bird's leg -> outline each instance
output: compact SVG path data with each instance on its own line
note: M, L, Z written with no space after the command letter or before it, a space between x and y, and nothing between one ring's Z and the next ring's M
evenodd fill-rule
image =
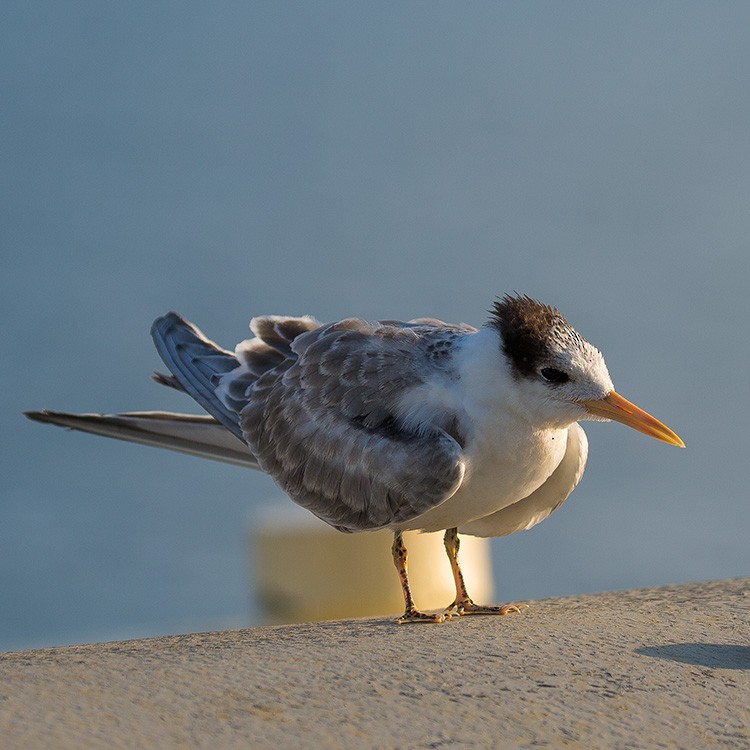
M407 568L407 551L402 539L402 532L395 530L392 550L393 560L399 575L401 585L405 602L405 611L404 615L396 620L398 624L409 622L443 622L446 618L445 613L433 614L420 612L415 607L408 581Z
M468 594L461 569L457 560L460 544L456 527L445 531L444 544L451 566L456 587L456 597L453 603L446 608L447 613L454 612L459 615L470 614L492 614L503 615L513 612L520 612L524 605L482 606L475 604Z

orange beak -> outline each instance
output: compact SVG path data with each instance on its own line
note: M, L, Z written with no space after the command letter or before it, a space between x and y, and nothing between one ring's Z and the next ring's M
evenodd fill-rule
M580 402L590 414L620 422L649 436L678 447L685 447L684 442L671 430L659 421L612 390L608 395L601 399L595 400L584 400Z

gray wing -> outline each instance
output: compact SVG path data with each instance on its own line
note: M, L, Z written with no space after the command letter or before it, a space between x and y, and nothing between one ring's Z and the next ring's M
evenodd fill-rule
M151 330L158 350L172 375L155 374L157 382L187 392L212 415L200 416L145 412L111 415L28 412L31 419L116 438L157 446L265 470L295 501L332 525L346 531L382 528L415 518L453 495L463 479L464 463L456 416L443 409L434 422L407 429L400 421L397 406L402 396L425 383L425 376L451 378L451 353L455 342L476 329L463 325L447 325L432 319L370 325L355 318L323 327L311 317L266 316L252 320L251 327L256 337L239 344L234 353L221 349L181 316L171 313L156 320Z
M261 375L254 383L239 417L243 435L261 467L298 503L333 526L346 531L381 528L417 517L454 494L463 479L464 461L460 444L439 426L422 425L418 433L406 430L399 421L397 405L403 393L422 384L426 373L450 377L448 353L456 340L470 331L469 327L439 326L428 323L402 324L371 324L353 318L304 333L295 338L290 347L297 358Z
M584 431L577 422L568 428L566 451L562 460L555 470L540 487L528 496L517 502L483 518L477 519L460 527L459 533L483 537L497 537L528 529L545 519L563 503L580 481L585 468L588 452L588 442Z

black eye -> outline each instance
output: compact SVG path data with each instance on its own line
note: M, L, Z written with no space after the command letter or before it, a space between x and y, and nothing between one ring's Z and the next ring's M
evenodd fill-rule
M568 374L560 370L553 368L543 368L540 372L541 376L547 381L551 383L556 383L556 384L568 382L569 378Z

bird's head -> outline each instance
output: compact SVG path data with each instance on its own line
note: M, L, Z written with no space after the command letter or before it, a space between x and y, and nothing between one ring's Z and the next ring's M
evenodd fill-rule
M645 434L675 446L684 447L682 440L672 431L653 417L616 393L603 356L576 331L556 309L525 296L506 296L494 304L490 323L500 334L503 352L509 364L512 376L526 404L534 404L538 417L548 419L550 424L562 425L583 419L619 421Z

